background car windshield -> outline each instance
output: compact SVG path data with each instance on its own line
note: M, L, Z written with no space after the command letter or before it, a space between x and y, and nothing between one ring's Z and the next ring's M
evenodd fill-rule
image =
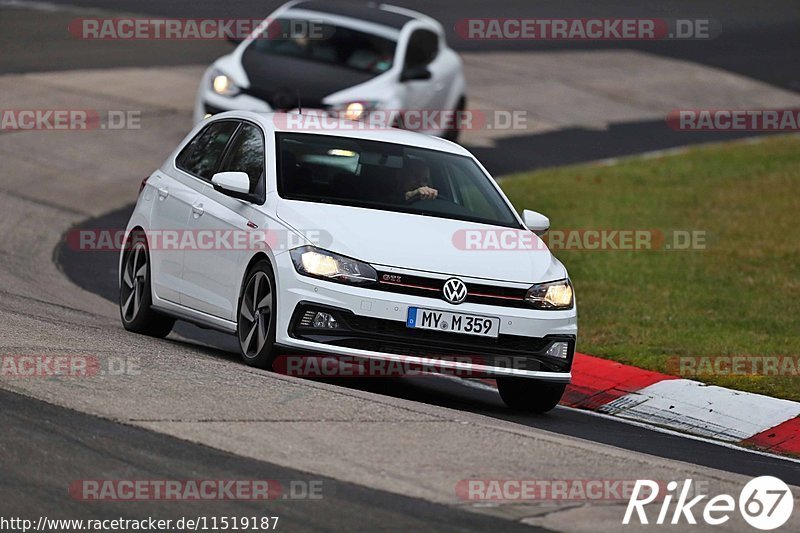
M265 33L268 37L257 39L250 45L252 49L259 52L292 57L318 62L337 65L362 72L377 74L387 71L392 67L397 42L373 34L320 22L283 18L274 20L267 29Z
M475 161L466 156L390 143L342 137L311 134L283 133L277 139L279 156L278 181L279 193L282 198L411 213L518 228L519 224L513 212ZM420 187L426 189L427 197L419 192Z

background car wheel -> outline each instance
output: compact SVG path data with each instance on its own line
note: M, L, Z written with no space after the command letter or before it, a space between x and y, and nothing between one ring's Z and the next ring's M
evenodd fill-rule
M455 110L456 116L456 122L455 127L447 131L442 137L453 142L458 142L459 137L461 132L460 122L459 118L460 114L466 110L467 106L466 98L462 96L459 100Z
M143 235L137 232L130 237L129 244L123 257L119 298L120 316L125 329L134 332L160 338L166 337L174 327L175 319L161 314L152 309L151 277L148 247Z
M240 297L238 308L237 335L243 359L248 365L264 369L270 369L276 355L274 346L276 331L276 305L275 282L274 274L268 261L260 261L251 268L245 279L244 288Z
M501 397L509 408L531 412L542 413L552 410L559 402L566 388L566 384L560 383L552 383L523 378L507 377L497 377L497 383L499 392Z

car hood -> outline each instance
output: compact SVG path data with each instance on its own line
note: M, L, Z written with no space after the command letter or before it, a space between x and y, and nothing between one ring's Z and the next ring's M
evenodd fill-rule
M312 244L371 264L396 267L450 275L512 282L529 283L565 278L567 271L531 231L434 217L328 204L287 200L281 200L277 208L277 216L287 224L307 237ZM465 232L486 236L488 232L498 235L502 232L512 243L515 236L524 237L534 244L536 250L508 249L466 249Z
M340 66L266 53L255 50L251 46L244 50L241 59L242 66L251 84L245 91L254 96L267 102L275 110L287 110L297 107L299 98L301 106L307 108L323 108L323 101L328 95L362 83L376 76L375 74L356 71Z

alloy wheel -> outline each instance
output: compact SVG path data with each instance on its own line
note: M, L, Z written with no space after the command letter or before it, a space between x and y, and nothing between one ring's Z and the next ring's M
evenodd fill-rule
M135 244L132 249L128 254L125 266L123 271L121 300L121 307L123 319L127 322L132 322L138 315L141 308L147 286L148 263L146 247L140 242Z
M242 351L247 358L253 358L262 352L267 342L272 314L272 287L268 275L258 270L250 279L246 286L240 307L238 335Z

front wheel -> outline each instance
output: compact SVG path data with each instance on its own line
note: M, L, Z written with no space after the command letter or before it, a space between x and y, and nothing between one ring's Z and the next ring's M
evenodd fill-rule
M276 356L274 344L276 335L276 309L275 276L268 261L260 261L251 268L245 278L238 308L237 335L243 360L248 365L264 369L270 369Z
M566 388L566 384L560 383L543 382L532 379L513 377L498 377L496 381L500 395L506 405L513 409L537 413L544 413L553 409L559 402Z

